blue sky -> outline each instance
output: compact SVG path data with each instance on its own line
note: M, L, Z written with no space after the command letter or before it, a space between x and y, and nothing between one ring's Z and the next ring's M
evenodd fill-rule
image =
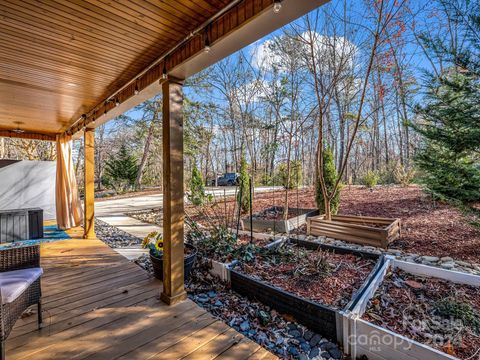
M410 62L413 74L417 79L421 78L424 71L429 69L429 64L424 54L414 40L412 33L409 29L406 32L409 43L405 48L406 52L406 60ZM430 12L431 2L427 2L423 0L410 0L408 3L412 13L416 14L416 20L414 24L417 29L422 29L433 26L430 16ZM367 17L368 13L365 0L354 0L348 3L353 13L355 18L362 18L362 21L368 21ZM282 33L282 29L279 29L243 49L248 55L258 46L265 42L265 41ZM203 99L191 89L185 86L185 95L194 100L204 100L212 97L219 98L218 94L207 94ZM330 9L336 9L334 12L342 8L343 0L332 0L328 6L331 8L324 8L325 10ZM131 110L125 113L133 118L137 118L141 117L141 111ZM286 26L287 29L296 23L300 23L302 20L298 20ZM230 55L231 58L239 57L239 52ZM109 128L115 126L115 121L111 121L108 126ZM327 35L322 33L321 29L316 30L323 35ZM355 43L355 39L348 39ZM413 22L408 25L412 26ZM356 45L361 46L358 42ZM407 18L411 18L409 15Z

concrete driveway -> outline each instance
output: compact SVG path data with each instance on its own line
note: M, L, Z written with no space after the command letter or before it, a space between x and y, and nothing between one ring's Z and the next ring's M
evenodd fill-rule
M106 217L122 215L126 213L143 210L148 210L161 207L163 203L163 194L153 194L151 195L142 195L133 197L99 201L95 202L95 213L97 217ZM236 190L235 187L226 187L222 188L207 188L205 193L211 194L215 197L219 198L223 197L224 194L228 196L234 195ZM281 187L258 187L254 189L256 193L267 192L281 189Z

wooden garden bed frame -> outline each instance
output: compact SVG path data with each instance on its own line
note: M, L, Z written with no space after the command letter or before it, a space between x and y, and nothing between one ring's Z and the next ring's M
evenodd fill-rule
M397 239L401 233L401 228L400 219L362 216L342 215L333 215L331 221L325 220L325 214L320 216L310 217L307 220L307 234L317 236L325 236L340 240L369 246L380 247L386 249L390 243ZM377 227L373 226L368 225L377 225Z
M287 233L290 231L298 228L306 223L308 218L318 215L319 211L315 209L295 208L289 208L289 214L295 213L298 215L287 220L253 219L252 222L254 232L265 233L263 232ZM250 230L250 218L248 217L242 219L242 230ZM272 210L283 211L283 207L279 206L275 206L270 208L265 209L265 211ZM258 216L258 214L254 214L254 216Z
M341 254L352 254L369 259L378 260L371 272L357 291L353 294L351 299L344 309L334 309L326 305L305 299L260 280L255 279L236 270L235 269L236 263L230 270L230 274L231 288L238 293L256 301L258 301L275 309L281 313L291 315L299 322L316 332L328 338L341 343L344 337L343 322L344 324L344 313L353 308L364 293L372 280L383 265L384 261L384 256L366 252L329 245L294 239L289 239L290 242L306 248L310 250L315 250L320 249L328 251L332 251Z

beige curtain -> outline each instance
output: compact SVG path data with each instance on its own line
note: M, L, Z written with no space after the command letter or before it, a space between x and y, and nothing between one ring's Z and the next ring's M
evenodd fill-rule
M82 225L83 220L81 204L79 197L72 157L72 145L71 136L65 135L57 135L56 147L57 153L56 182L56 218L58 228L63 230Z

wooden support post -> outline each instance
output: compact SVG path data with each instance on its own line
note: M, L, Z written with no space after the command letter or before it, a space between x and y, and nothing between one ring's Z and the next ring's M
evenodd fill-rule
M182 82L170 79L162 84L163 100L163 181L164 186L163 209L163 236L164 240L163 269L163 290L161 294L162 301L170 305L185 300L187 296L184 287L184 195L183 172L183 99Z
M95 239L96 237L94 226L94 154L94 149L95 129L85 129L84 134L84 210L84 239Z

